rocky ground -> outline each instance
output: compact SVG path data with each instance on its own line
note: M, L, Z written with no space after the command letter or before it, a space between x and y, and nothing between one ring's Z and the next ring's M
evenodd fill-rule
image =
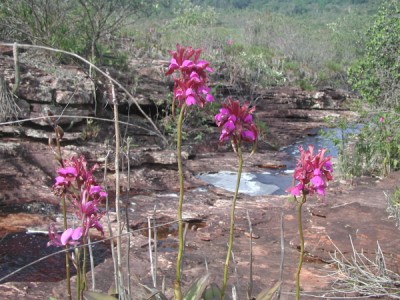
M400 173L393 173L384 179L370 177L356 178L350 181L335 180L330 186L326 197L321 202L310 198L304 208L304 228L307 254L302 273L303 299L337 299L359 295L353 292L347 293L334 292L332 284L342 278L332 260L332 254L340 250L347 259L351 259L353 248L374 260L378 242L384 254L387 269L400 273L399 232L394 221L388 218L386 193L390 194L397 186ZM23 123L19 126L0 125L0 243L0 277L16 269L15 265L28 263L24 259L36 251L43 257L46 241L42 235L35 235L26 242L17 233L44 231L49 222L59 222L59 201L53 194L51 188L57 164L47 138L53 134L48 123L42 120ZM131 167L130 188L128 192L125 159L121 184L122 202L129 214L131 283L137 299L143 299L140 284L151 284L148 240L146 236L147 216L155 216L157 224L169 223L159 231L157 257L159 287L164 277L167 296L171 299L177 246L175 220L178 190L178 183L175 152L162 144L157 136L137 127L126 127L125 134L133 137L135 145L128 155ZM250 255L250 241L253 253L253 296L282 279L281 299L293 299L294 277L299 251L295 206L285 195L249 196L241 193L237 205L234 253L235 263L231 264L229 286L236 285L238 299L245 299L249 281ZM188 224L183 272L184 289L197 277L209 271L213 282L221 283L228 232L228 217L232 193L212 186L196 178L200 172L236 171L236 159L229 147L217 144L218 129L214 129L200 144L185 145L185 219ZM258 152L245 160L244 171L257 173L280 166L287 158L278 148L295 142L312 129L324 125L323 117L343 115L350 118L355 117L342 106L350 97L344 93L329 89L313 92L307 92L292 88L259 91L257 103L257 118L267 124L268 132L260 143ZM18 101L25 110L20 119L42 116L46 110L61 111L66 107L72 115L100 116L99 107L95 106L88 76L78 68L68 68L68 72L54 72L54 68L33 67L21 60L25 67ZM63 148L64 157L81 154L87 156L90 163L96 162L109 171L104 182L109 191L111 204L114 185L113 153L112 149L113 123L102 122L93 130L83 118L75 118L72 124L70 120L61 123L66 132ZM25 275L11 277L0 283L1 299L45 299L50 295L64 300L65 283L58 278L52 279L39 276L34 280L27 276L34 273L62 273L62 258L45 260L44 267L29 269ZM149 89L142 89L135 94L136 100L143 99L142 106L152 112L155 104L147 99L161 99L168 91L168 85L149 64L137 66L138 79ZM95 268L97 289L107 292L113 285L113 264L106 244ZM130 105L123 102L120 107L121 119L140 127L151 128L139 115L127 116ZM11 87L13 81L12 60L4 50L0 56L0 68ZM102 104L101 118L112 119L111 110ZM253 232L251 241L247 214L251 217ZM284 252L283 269L280 275L282 248ZM81 76L77 88L72 79ZM222 88L218 97L222 99L226 93ZM89 129L92 136L81 136ZM152 62L159 67L166 62ZM111 212L110 217L113 223L115 213ZM72 102L72 96L79 100Z

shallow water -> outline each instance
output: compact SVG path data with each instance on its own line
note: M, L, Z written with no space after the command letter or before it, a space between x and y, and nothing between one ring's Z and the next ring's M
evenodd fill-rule
M331 139L319 134L319 129L313 129L305 137L294 144L278 150L287 154L287 158L281 163L286 168L278 169L272 169L267 172L265 171L257 173L242 173L239 192L252 196L273 195L282 195L287 194L286 190L293 184L293 173L299 154L299 147L301 146L306 149L310 144L314 145L315 149L326 148L328 149L327 155L330 155L335 158L338 154L337 149ZM221 188L234 193L237 174L234 172L221 171L217 173L204 173L196 175L198 178L213 186ZM341 130L337 128L324 128L323 131L340 140L342 136ZM345 130L346 134L358 132L359 128Z

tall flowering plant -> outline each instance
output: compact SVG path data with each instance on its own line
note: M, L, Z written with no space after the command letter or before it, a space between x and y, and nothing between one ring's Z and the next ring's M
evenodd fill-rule
M177 213L179 246L176 267L176 277L174 287L174 291L175 299L182 300L181 281L181 276L183 249L184 245L183 236L182 209L184 194L184 183L181 151L182 139L182 128L184 116L186 112L187 107L195 105L202 107L207 103L214 101L214 99L207 84L208 78L208 73L212 71L207 61L200 59L201 49L194 49L191 47L184 47L178 44L175 51L169 51L172 57L168 69L165 74L168 75L174 75L173 102L173 108L176 104L180 108L180 112L177 124L177 154L180 190Z
M224 299L227 284L229 264L231 254L233 245L233 235L235 219L235 208L239 189L243 163L243 159L241 147L242 143L245 142L253 143L253 150L255 147L258 136L258 131L253 119L253 112L255 111L255 107L250 108L247 102L241 105L239 101L228 98L222 106L215 118L217 126L221 128L220 142L231 141L233 149L237 154L238 158L238 171L235 191L231 206L230 221L230 227L228 247L224 269L223 285L221 292L221 299Z
M67 228L60 234L55 226L51 224L49 227L49 239L48 246L66 246L74 247L80 244L86 245L89 237L89 230L93 228L100 232L104 236L104 232L100 220L104 214L99 208L100 203L106 198L107 194L102 187L97 184L93 174L94 170L99 166L96 165L89 169L85 158L82 156L78 158L74 157L72 159L63 161L63 167L58 169L53 189L56 195L63 197L71 204L77 220L76 226ZM83 263L80 259L80 251L76 247L73 255L71 258L77 270L78 276L78 280L77 299L81 299L86 283L86 256L88 255L84 246Z
M241 106L239 101L233 99L229 97L223 105L219 112L215 117L216 125L221 128L220 142L231 140L233 144L235 152L242 141L255 143L257 139L258 135L258 131L253 121L253 117L252 115L255 110L255 107L250 108L247 102Z
M300 276L304 255L304 239L302 225L302 206L306 201L308 195L312 195L316 193L319 196L324 196L326 191L327 183L333 179L332 173L333 171L331 160L331 156L325 156L327 149L321 149L316 153L314 153L314 146L310 144L306 150L302 147L299 147L300 157L297 163L293 176L296 184L288 189L288 192L293 195L297 203L297 210L298 224L300 243L300 254L298 266L296 274L296 300L298 300L300 296Z
M173 90L174 98L178 107L196 105L203 107L205 103L214 101L214 97L210 93L210 89L207 84L208 78L208 73L213 71L209 66L208 62L204 60L200 60L201 49L194 49L191 47L184 47L177 44L177 51L169 51L172 57L168 69L165 74L168 75L177 74L174 77L174 86Z

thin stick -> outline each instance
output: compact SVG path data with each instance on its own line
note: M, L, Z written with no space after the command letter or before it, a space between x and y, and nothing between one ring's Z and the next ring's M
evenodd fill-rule
M280 270L279 274L280 282L283 282L283 273L284 259L285 253L284 236L283 217L283 212L281 212L281 216L280 231L281 235L280 236L281 255L280 266ZM282 283L280 285L277 292L277 298L280 299Z
M152 274L153 287L156 287L154 272L154 267L152 249L152 243L153 245L152 238L152 234L151 221L151 217L149 216L147 217L148 221L148 236L149 252L150 264L151 276Z
M253 241L252 236L253 238L253 232L252 225L248 210L246 212L249 225L250 241L250 257L249 264L250 262L249 273L249 282L247 292L247 296L249 300L252 299L253 280L253 258L252 245Z
M111 99L113 104L115 127L115 204L117 224L117 270L119 285L117 288L117 293L121 295L122 291L124 291L123 286L122 263L122 254L121 243L122 245L121 236L121 228L120 203L120 174L119 170L120 164L120 132L118 120L119 120L118 105L115 92L115 88L113 82L110 82L111 95Z
M236 288L233 284L232 289L232 300L237 300L237 293Z
M154 287L157 288L157 259L158 255L157 250L157 235L156 216L156 205L154 205L153 216L153 228L154 246L154 267L153 271L154 275Z
M115 253L114 248L114 239L113 232L110 219L109 208L109 201L108 194L107 192L106 201L106 209L107 221L110 238L110 244L112 257L114 264L114 283L117 290L118 284L117 267L117 262ZM107 179L107 174L108 156L110 155L110 151L108 151L106 157L105 155L104 170L104 174L103 181L106 192L107 190L107 184L105 184Z
M17 43L14 43L13 46L14 65L15 73L15 82L12 89L13 94L16 94L20 84L20 75L19 60Z
M94 265L94 260L92 248L90 234L88 234L88 245L90 261L91 269L92 287L92 291L95 291L95 282Z
M71 118L75 119L77 118L89 120L105 121L106 122L115 123L115 120L108 119L104 118L90 116L86 116L82 115L81 116L73 115L65 115L61 114L59 115L52 115L52 118L57 118L58 116L58 119L63 118ZM48 119L48 116L44 116L40 117L37 117L25 119L9 121L5 122L1 122L0 125L11 125L23 123L37 120ZM141 126L122 121L118 121L119 124L133 127L141 129L147 131L150 135L154 135L156 134L152 131L148 129ZM0 79L2 78L0 75Z
M130 264L130 248L131 236L132 235L128 234L127 249L126 257L127 261L126 263L127 267L128 289L128 293L129 297L132 297L131 282L130 277L131 279ZM129 196L130 194L130 146L132 139L131 137L128 137L126 141L127 141L127 190ZM129 219L129 200L126 201L125 212L126 226L126 230L129 234L130 230Z
M234 271L236 282L236 284L239 288L239 278L237 270L237 266L234 253L233 250L231 254L232 259L232 263L234 267ZM234 287L236 291L236 288L234 284L233 289Z
M132 235L128 234L128 239L126 249L126 261L127 273L126 275L128 279L128 294L132 299L132 287L130 278L131 278L130 256L131 244L131 236ZM128 195L130 195L131 185L131 172L130 151L130 147L132 140L131 136L126 139L126 149L127 171L127 176L128 184L127 189ZM126 230L129 234L130 231L129 220L129 200L126 200L125 207L125 218Z

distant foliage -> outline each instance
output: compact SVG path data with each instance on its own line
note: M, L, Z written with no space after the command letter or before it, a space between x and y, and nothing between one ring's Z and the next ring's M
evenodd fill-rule
M139 16L148 16L157 11L158 7L158 1L127 0L68 0L1 0L0 5L0 40L8 40L49 46L76 53L92 60L94 62L106 64L111 65L124 65L124 56L115 49L112 44L121 29Z
M217 14L214 8L209 6L204 7L194 4L188 0L179 0L175 8L173 9L173 13L175 17L172 23L177 26L207 26L211 25L215 23L217 19Z
M386 108L399 108L400 104L400 88L399 84L400 76L400 61L399 56L400 34L400 2L397 0L388 0L382 5L374 22L367 34L366 52L362 59L352 66L349 71L350 81L354 89L359 91L364 100L369 104L375 107Z
M382 5L366 35L364 54L349 70L349 79L353 88L360 93L362 105L358 107L358 111L362 113L362 121L363 125L358 136L349 143L346 156L351 157L348 173L353 175L370 174L386 175L391 172L400 168L400 124L399 120L400 102L400 71L399 47L400 43L400 2L396 0L387 0Z
M66 42L74 35L71 31L72 27L68 21L70 13L74 5L71 1L53 0L55 1L41 0L32 1L24 0L3 0L0 4L0 26L4 28L5 32L9 33L7 38L18 38L23 41L28 41L34 44L44 44L52 46L59 46Z
M367 6L372 7L382 1L378 0L266 0L194 0L192 2L199 5L209 5L218 8L248 9L249 8L265 8L271 10L280 12L291 15L300 15L318 12L322 10L339 11L348 9L349 6Z

